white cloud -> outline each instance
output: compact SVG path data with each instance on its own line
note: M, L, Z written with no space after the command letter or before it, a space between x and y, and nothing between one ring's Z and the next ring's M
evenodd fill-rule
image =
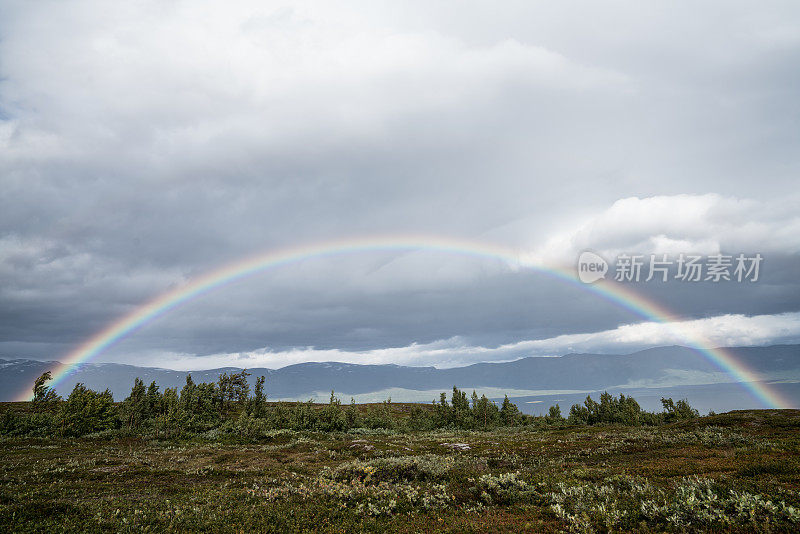
M528 356L557 356L575 352L626 353L650 347L669 345L689 345L700 340L711 347L734 346L753 346L785 342L792 343L800 342L800 312L784 314L748 316L740 315L725 315L701 319L669 323L646 322L624 325L611 330L589 333L563 335L545 339L521 341L496 347L474 346L457 337L431 343L364 351L324 350L309 347L276 352L266 349L240 353L218 354L200 357L192 354L165 353L161 352L137 353L136 365L152 365L183 370L194 370L228 366L277 368L299 363L331 361L362 364L394 364L416 366L454 367L488 361L508 361Z
M769 205L750 199L741 199L714 194L696 195L682 194L641 198L631 197L618 200L605 210L588 217L576 226L557 233L525 256L528 261L547 264L572 265L580 251L588 249L598 251L607 258L612 258L623 252L632 253L666 253L670 254L689 253L712 254L721 252L775 252L781 254L794 254L800 251L800 220L794 202L774 202Z

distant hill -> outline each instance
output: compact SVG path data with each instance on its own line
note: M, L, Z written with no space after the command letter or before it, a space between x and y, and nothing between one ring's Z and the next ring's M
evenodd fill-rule
M278 369L253 368L247 370L255 376L265 375L270 399L326 399L332 388L345 400L354 395L359 402L392 396L397 401L430 401L441 391L449 390L453 386L484 391L491 398L507 393L516 398L580 396L583 392L609 390L621 391L632 390L654 394L669 388L732 383L733 378L696 351L686 347L672 346L649 349L625 355L573 354L552 358L529 357L507 363L482 363L459 368L443 369L389 365L363 365L329 362L296 364ZM147 383L154 381L162 387L182 387L187 372L109 363L80 364L57 388L61 394L68 394L76 382L82 382L94 389L110 388L117 400L127 397L135 377L140 377ZM800 345L777 345L765 347L737 347L725 349L739 361L768 381L800 382ZM0 400L12 400L22 391L29 389L34 379L46 370L57 370L61 363L16 359L0 361ZM240 368L221 368L190 372L196 382L216 381L222 372L238 372Z

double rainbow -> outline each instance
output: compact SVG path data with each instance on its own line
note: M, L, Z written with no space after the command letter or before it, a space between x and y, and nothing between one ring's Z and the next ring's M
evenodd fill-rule
M738 381L768 408L788 408L791 404L776 391L757 379L755 374L729 352L710 346L709 342L682 328L678 318L674 314L619 284L603 280L591 285L581 284L571 270L548 267L523 261L514 250L492 244L431 236L381 236L326 242L268 252L229 264L192 280L184 285L164 293L130 312L91 337L60 360L64 365L55 372L51 386L56 386L79 365L93 358L112 345L136 330L186 302L238 280L269 269L309 259L372 251L393 251L398 252L431 251L501 260L515 266L530 269L590 292L622 307L646 319L670 325L684 338L689 346L711 361ZM31 389L19 393L18 400L29 400Z

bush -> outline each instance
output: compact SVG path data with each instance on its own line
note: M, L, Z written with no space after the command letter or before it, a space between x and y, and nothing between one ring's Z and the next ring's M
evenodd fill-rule
M521 502L530 502L531 500L540 496L537 486L526 482L521 478L519 473L514 472L512 473L504 473L497 475L485 474L478 479L475 489L479 496L480 501L487 505L498 504L506 505Z
M347 482L360 481L367 483L388 482L433 481L442 480L455 469L457 462L456 457L428 454L419 456L409 456L382 458L366 461L357 460L340 466L331 474L333 479Z
M376 405L372 405L368 406L366 415L363 419L364 426L368 428L377 429L393 429L395 426L395 419L392 415L390 407L391 407L391 399L388 400Z
M112 394L107 388L104 392L97 392L87 388L81 383L77 383L67 400L61 405L60 414L60 421L61 433L66 436L80 436L86 434L115 428L118 422Z
M55 435L57 427L57 419L55 415L51 413L22 413L10 411L4 411L0 417L0 434L7 436L50 437Z
M33 410L39 412L53 409L62 399L53 389L45 384L52 379L51 372L47 371L36 379L33 388L34 395L32 401Z
M627 397L621 393L618 399L605 392L601 394L599 404L588 395L583 405L576 404L571 407L567 421L571 425L618 424L629 426L654 425L699 417L698 411L692 408L686 400L680 400L675 404L672 399L660 399L665 412L658 414L644 411L633 397Z

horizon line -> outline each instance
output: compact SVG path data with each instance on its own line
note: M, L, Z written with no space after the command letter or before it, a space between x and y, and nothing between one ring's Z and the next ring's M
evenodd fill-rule
M505 364L527 359L552 359L573 356L632 356L647 351L660 349L679 348L696 352L697 349L689 345L672 344L668 345L656 345L628 352L569 352L553 355L528 355L506 360L490 360L480 361L449 367L438 367L434 365L417 365L393 363L358 363L336 360L312 360L288 364L280 367L269 367L261 366L245 367L232 365L226 366L192 369L177 369L173 368L106 361L91 362L87 361L71 364L71 368L75 370L86 365L116 365L132 367L143 369L154 369L181 373L208 372L217 370L236 369L241 370L258 369L277 370L299 365L332 363L359 366L390 366L414 368L431 368L439 370L460 369L476 365L493 364ZM787 347L800 347L800 343L771 343L762 345L748 345L716 346L709 350L728 350L758 348ZM59 360L41 360L30 358L12 358L0 357L3 361L22 361L59 364L63 366L70 365ZM733 380L727 383L763 382L775 380L754 378L747 380ZM365 352L375 349L366 349Z

